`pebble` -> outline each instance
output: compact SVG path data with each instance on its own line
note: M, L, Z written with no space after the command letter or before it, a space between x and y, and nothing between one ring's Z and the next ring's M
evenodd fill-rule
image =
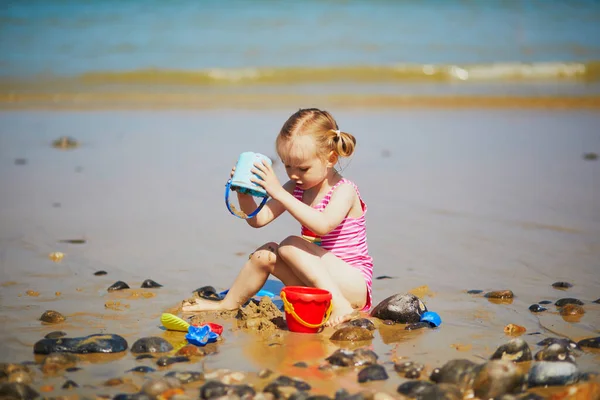
M173 346L167 341L161 337L145 337L137 340L131 347L131 353L159 353L168 352L173 350Z
M547 311L547 308L544 307L538 304L534 304L529 307L529 310L534 313L538 313L540 312Z
M573 298L562 298L553 303L558 307L562 307L568 304L580 305L584 305L584 304L581 300Z
M358 382L361 383L373 381L387 380L389 377L385 369L382 365L377 364L373 364L366 367L361 370L358 374Z
M130 288L128 284L122 281L117 281L107 289L108 292L126 289L128 289Z
M164 286L156 282L151 279L147 279L141 284L141 288L158 288Z
M60 313L56 311L52 310L47 310L41 315L40 320L47 323L54 324L59 323L65 321L66 318Z
M571 283L567 282L560 281L552 284L552 287L559 289L567 289L572 287L573 286Z

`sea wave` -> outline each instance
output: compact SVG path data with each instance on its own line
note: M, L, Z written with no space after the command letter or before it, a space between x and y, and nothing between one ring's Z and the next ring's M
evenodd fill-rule
M123 85L253 85L267 85L350 82L357 83L413 82L504 82L577 81L596 82L600 81L600 61L588 62L555 62L523 63L519 62L463 65L445 64L397 64L382 66L348 66L257 68L214 68L199 70L142 69L127 71L97 71L74 76L38 76L26 78L4 78L0 80L2 87L27 83L53 83L97 86L114 84Z

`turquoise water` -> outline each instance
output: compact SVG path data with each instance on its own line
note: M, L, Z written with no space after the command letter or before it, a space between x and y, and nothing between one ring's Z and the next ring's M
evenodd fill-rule
M93 72L117 73L149 69L191 71L210 69L271 68L275 69L297 67L302 71L313 68L333 68L324 80L339 68L372 66L413 65L496 64L562 62L587 64L600 59L600 1L536 1L530 0L496 1L437 0L421 1L256 1L135 0L107 1L29 0L5 2L0 10L0 76L9 77L37 75L77 75ZM290 80L301 72L295 71L285 76Z

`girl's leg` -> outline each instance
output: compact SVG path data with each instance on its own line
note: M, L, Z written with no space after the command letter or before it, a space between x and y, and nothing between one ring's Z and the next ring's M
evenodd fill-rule
M203 299L198 299L193 303L184 302L182 305L182 312L188 312L226 310L233 310L237 309L257 293L264 284L270 274L275 274L285 285L300 285L302 284L289 268L277 255L278 244L274 243L267 243L256 250L250 257L241 270L228 292L225 298L221 301L214 301Z
M307 286L317 287L328 290L332 295L333 309L327 326L334 326L352 318L356 309L360 309L365 306L367 295L367 288L364 278L359 270L349 265L330 252L297 236L292 236L285 239L280 245L278 251L279 256L297 277Z

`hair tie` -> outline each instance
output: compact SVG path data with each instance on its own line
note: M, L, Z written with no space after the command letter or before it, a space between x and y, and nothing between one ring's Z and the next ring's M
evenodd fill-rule
M339 140L341 136L341 134L340 130L333 130L336 135L336 136Z

